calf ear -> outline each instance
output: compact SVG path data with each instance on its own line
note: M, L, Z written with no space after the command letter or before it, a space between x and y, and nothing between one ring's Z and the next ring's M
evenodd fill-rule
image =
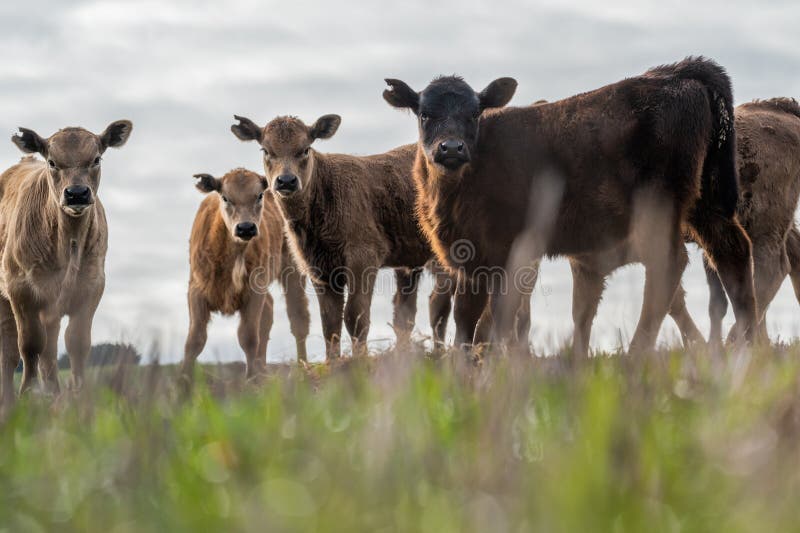
M512 99L517 87L517 82L512 78L507 77L503 78L499 78L489 84L484 90L479 93L480 104L482 109L503 107Z
M340 115L331 114L320 117L311 128L309 135L312 140L319 139L327 139L333 136L336 132L341 122L341 118Z
M419 94L408 86L405 82L395 79L385 79L385 82L389 85L389 89L383 91L383 97L391 106L399 108L410 108L416 115L419 107Z
M127 141L132 130L132 122L125 120L119 120L110 124L100 136L102 146L104 150L110 147L118 148L124 145Z
M209 174L202 173L200 174L196 174L192 177L199 179L198 180L195 185L198 190L204 193L219 192L221 189L221 181L217 178L214 177Z
M236 137L243 141L249 141L254 140L260 143L262 139L262 129L249 119L245 117L234 115L235 120L239 120L239 124L231 125L231 130Z
M38 153L44 155L45 157L47 144L45 140L32 130L20 127L19 129L20 133L12 136L11 140L20 150L26 153Z

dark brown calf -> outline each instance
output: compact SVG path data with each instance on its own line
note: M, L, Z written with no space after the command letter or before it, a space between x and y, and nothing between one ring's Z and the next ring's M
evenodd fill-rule
M511 99L517 83L508 78L498 79L478 94L459 78L439 78L419 94L399 80L387 80L391 88L383 96L392 106L409 108L418 116L420 132L414 175L417 182L420 220L440 260L453 265L450 249L454 242L465 239L476 245L476 258L462 265L471 276L482 268L507 267L509 275L542 256L596 254L625 245L644 263L647 272L642 313L630 348L634 352L653 348L658 330L671 304L687 260L683 237L688 234L710 255L733 302L738 331L751 340L756 316L749 240L735 218L738 191L730 81L723 69L709 60L691 58L677 64L654 68L645 74L554 103L482 113L487 109L503 106ZM511 338L511 307L505 302L519 296L512 283L505 282L506 295L496 283L480 289L484 300L491 292L496 333L502 338Z
M293 255L313 281L318 294L327 358L339 357L342 318L351 337L354 355L365 354L370 322L370 307L375 280L379 267L395 268L397 283L393 324L400 344L408 342L416 313L416 289L423 266L431 259L433 254L413 216L415 191L411 173L416 149L414 145L403 146L383 154L361 157L342 154L323 154L310 147L315 140L331 138L339 127L341 117L326 114L309 127L296 117L278 117L262 128L248 119L236 116L238 123L230 128L240 140L258 142L264 154L265 171L283 217ZM431 309L437 310L431 321L436 337L443 335L449 309L450 294L444 291L434 295ZM459 316L456 302L457 327Z
M759 337L767 339L764 317L768 306L786 275L791 275L798 300L800 300L800 234L793 221L800 191L800 106L792 99L776 98L743 104L735 109L735 123L737 139L737 162L741 184L737 215L751 240L753 248L755 285L761 330ZM638 261L633 251L623 246L602 253L580 255L569 258L573 274L573 318L575 326L573 337L573 351L580 355L588 354L591 327L608 275L625 264ZM722 342L721 324L727 308L727 299L718 275L705 258L704 265L710 291L709 313L711 320L710 341L717 346ZM687 310L683 287L678 287L669 313L678 326L685 344L705 341Z
M190 240L190 279L188 293L190 324L185 347L182 375L191 380L191 371L207 340L207 327L212 311L227 315L239 313L238 341L246 356L248 378L265 368L269 335L273 322L273 299L266 288L279 278L284 290L291 330L296 339L298 359L306 360L306 339L309 328L308 300L304 289L305 279L292 261L286 246L281 218L265 178L245 169L234 169L221 178L199 173L196 188L208 195L200 205L192 229Z

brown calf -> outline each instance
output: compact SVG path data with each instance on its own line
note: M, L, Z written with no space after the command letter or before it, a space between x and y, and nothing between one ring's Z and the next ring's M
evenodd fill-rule
M742 104L735 109L735 120L738 154L737 161L742 192L737 205L738 218L753 244L754 279L759 325L759 338L767 340L765 313L786 276L790 275L799 301L800 299L800 233L794 222L794 216L800 195L800 105L791 98L775 98ZM727 309L727 299L717 274L704 257L710 292L709 312L711 320L710 343L720 344L722 340L722 321ZM682 289L677 293L670 313L679 325L684 338L697 338L696 328L686 312Z
M268 339L273 322L273 300L266 287L279 277L285 293L291 331L296 340L298 359L306 360L306 339L309 328L308 301L304 290L305 278L291 261L285 242L281 218L271 192L267 191L267 179L255 173L241 168L230 171L220 179L207 174L198 174L197 189L208 195L200 205L193 225L190 240L190 279L188 293L190 321L182 370L185 377L191 380L191 371L207 340L207 328L211 312L218 312L226 316L239 312L238 340L246 356L248 378L265 369Z
M543 255L595 254L623 245L632 248L647 270L642 312L630 350L649 350L668 311L687 261L683 237L688 234L710 255L733 302L738 331L751 340L756 316L749 240L735 218L737 191L731 84L723 69L709 60L691 58L677 64L654 68L645 74L554 103L482 113L489 108L503 107L513 95L517 83L509 78L498 79L478 94L458 77L437 78L419 94L399 80L386 80L390 87L383 96L392 106L411 109L419 119L420 137L414 174L419 190L417 201L421 222L440 260L453 265L450 249L455 241L467 239L476 246L476 257L462 266L471 275L485 268L508 268L509 275ZM519 294L508 278L503 286L480 287L479 296L485 300L491 292L496 331L501 339L511 338L511 297Z
M21 387L23 392L34 385L39 367L44 387L51 393L58 393L57 346L61 317L70 316L65 338L75 386L82 384L85 361L90 351L92 319L103 293L105 280L104 265L107 248L107 224L103 207L97 195L100 179L101 157L107 148L124 146L132 129L131 122L123 120L112 123L100 136L81 128L64 128L46 139L23 127L12 140L23 152L40 154L44 161L28 156L0 176L0 305L0 342L2 346L2 398L5 405L14 401L13 376L21 355L24 365Z
M408 343L416 312L416 290L421 270L433 255L413 216L414 186L411 174L415 151L414 145L404 146L383 154L362 157L317 152L311 146L315 140L331 138L338 129L340 116L326 114L309 127L295 117L278 117L262 128L247 118L236 116L238 123L230 128L241 141L258 141L264 154L265 171L283 217L293 255L313 281L318 294L327 358L339 357L342 317L353 342L353 354L366 354L366 344L370 323L370 307L375 279L379 267L395 268L397 283L393 323L399 344ZM443 335L449 311L450 291L439 291L434 294L431 308L438 315L431 318L435 336ZM456 299L457 342L462 342L459 336L459 303Z

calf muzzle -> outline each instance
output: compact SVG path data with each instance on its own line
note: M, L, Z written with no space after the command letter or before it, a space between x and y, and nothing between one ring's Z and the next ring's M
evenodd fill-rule
M456 169L470 161L469 151L464 142L456 139L448 139L439 143L434 154L434 162L442 165L449 169Z
M296 175L289 174L279 175L275 180L275 189L280 195L287 196L299 191L299 181Z
M72 185L64 189L63 194L63 202L64 206L76 209L85 208L93 203L92 192L88 186L84 185Z
M249 240L257 235L258 231L256 224L252 222L243 222L236 225L235 230L235 236L241 239L245 240Z

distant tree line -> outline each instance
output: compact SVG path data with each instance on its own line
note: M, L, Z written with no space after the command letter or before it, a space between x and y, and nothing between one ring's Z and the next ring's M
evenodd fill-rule
M87 367L95 367L125 365L138 365L141 360L141 356L137 351L135 347L129 344L119 343L104 343L92 346L87 363ZM70 369L69 356L65 353L59 356L58 361L58 369ZM22 368L22 361L17 368L17 372L21 372Z

